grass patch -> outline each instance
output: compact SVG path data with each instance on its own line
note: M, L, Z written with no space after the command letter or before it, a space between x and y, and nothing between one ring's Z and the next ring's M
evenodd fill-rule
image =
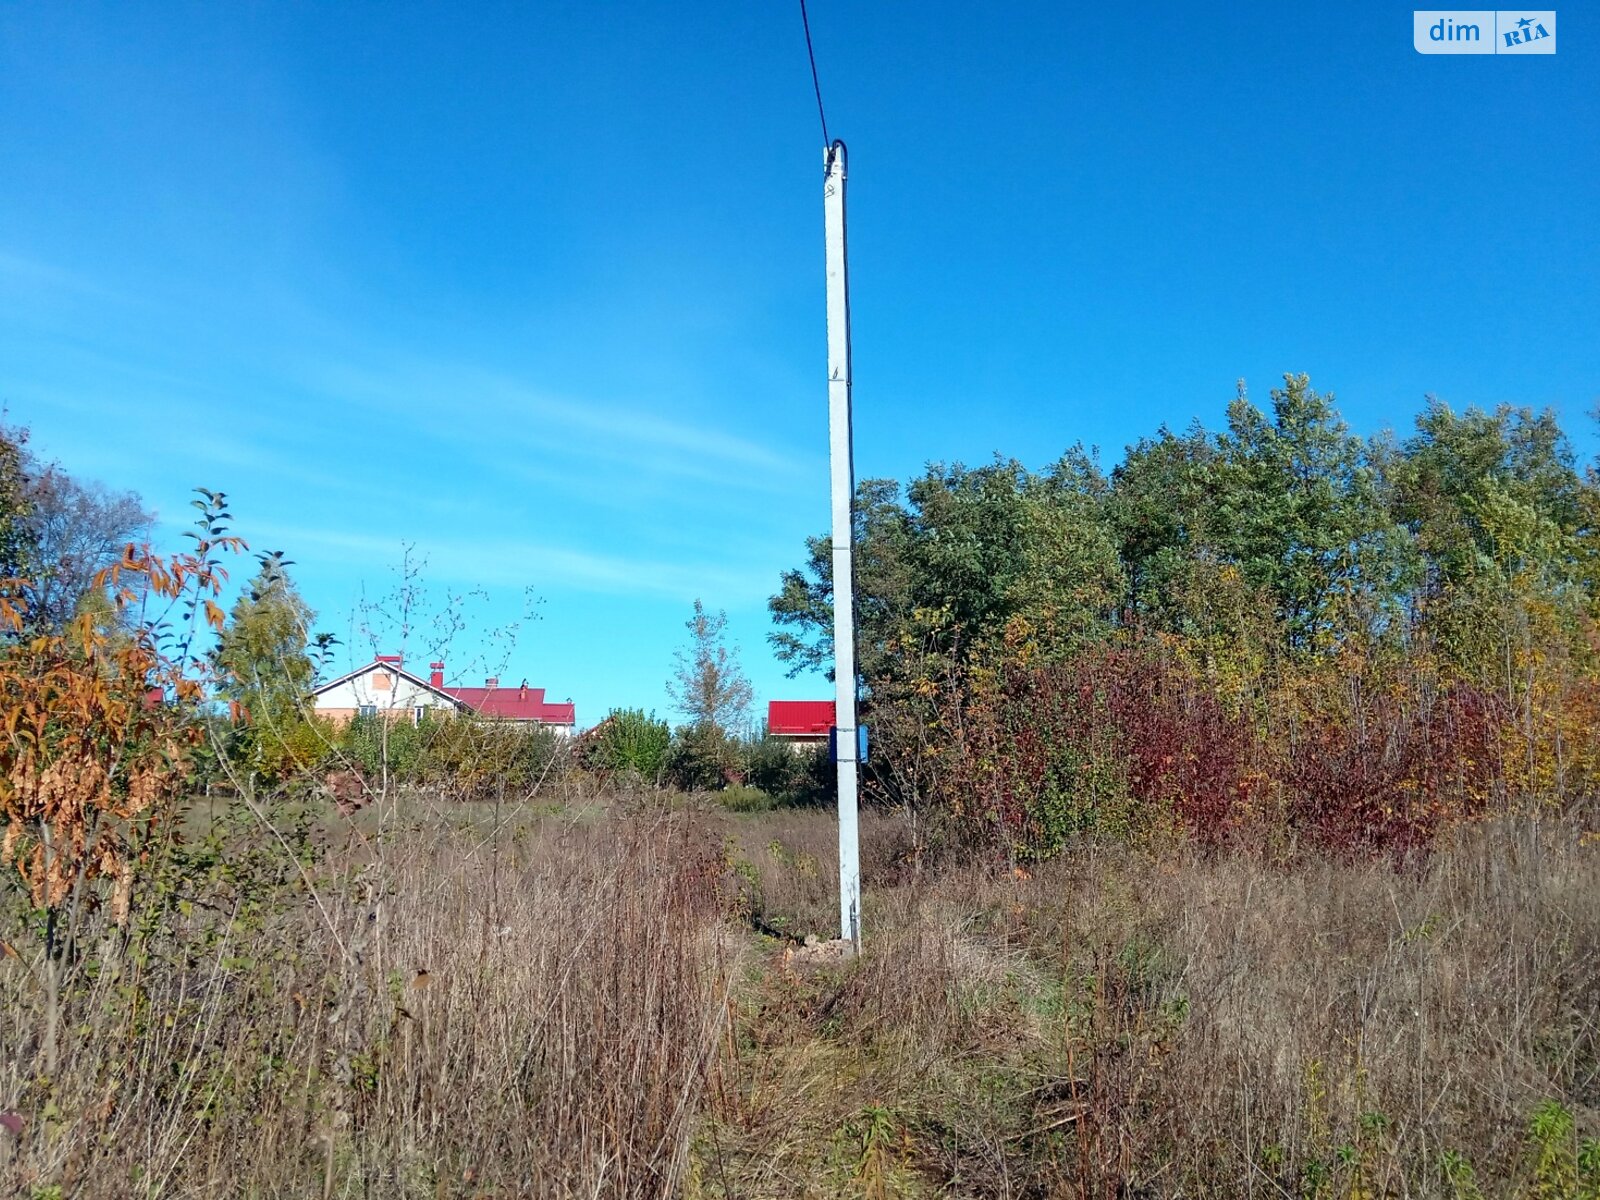
M46 1012L28 960L28 913L9 908L0 967L0 1105L21 1127L0 1132L0 1188L13 1195L251 1195L946 1196L990 1195L1591 1197L1600 1183L1600 847L1570 826L1529 822L1466 829L1420 870L1309 860L1290 870L1237 858L1084 848L1023 876L982 860L914 869L898 819L867 813L865 957L814 966L795 943L836 928L835 825L826 811L602 808L581 797L568 808L451 807L442 821L424 801L369 829L330 814L290 850L245 821L203 855L197 847L136 896L132 921L83 942L65 1007L69 1052L52 1076L39 1058Z

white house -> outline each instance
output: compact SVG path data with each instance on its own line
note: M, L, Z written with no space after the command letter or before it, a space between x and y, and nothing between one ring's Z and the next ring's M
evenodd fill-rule
M484 687L453 687L444 685L444 663L432 662L427 680L404 669L399 655L379 655L370 663L313 690L314 711L341 724L358 715L380 715L417 722L428 712L473 713L496 720L541 726L565 737L575 733L575 708L571 701L547 702L544 688L530 688L525 681L517 687L501 687L497 677L486 678Z
M379 655L372 662L313 690L313 703L316 714L342 723L358 715L386 715L393 719L405 719L415 722L431 709L454 713L468 707L437 683L422 679L403 668L401 655Z

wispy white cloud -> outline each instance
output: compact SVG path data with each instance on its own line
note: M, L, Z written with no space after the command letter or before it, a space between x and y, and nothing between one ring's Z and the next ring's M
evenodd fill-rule
M0 248L0 288L8 294L38 297L44 295L70 295L108 301L124 302L130 299L127 295L109 287L97 279L43 260Z
M795 470L797 463L794 457L714 429L669 421L654 415L626 409L578 405L532 394L521 388L520 398L541 419L570 428L583 430L649 447L684 450L700 457L761 470L776 470L787 474Z
M533 539L473 539L469 542L423 537L413 541L313 527L270 523L256 525L257 538L285 549L291 558L307 560L315 556L337 556L341 563L375 571L396 568L409 551L426 579L473 586L541 589L572 588L606 594L652 596L684 601L712 594L728 605L759 600L770 590L772 570L767 564L718 561L672 561L646 556L634 557L601 553Z
M322 394L366 407L398 429L480 447L502 461L517 453L620 465L648 475L667 475L711 481L737 489L780 490L791 486L812 463L791 448L773 448L707 424L671 419L632 404L607 400L580 401L553 394L502 372L464 364L421 361L372 370L349 363L321 363L306 374L306 384Z

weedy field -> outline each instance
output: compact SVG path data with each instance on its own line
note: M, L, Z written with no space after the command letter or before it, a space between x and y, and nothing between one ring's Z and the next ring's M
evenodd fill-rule
M835 860L829 763L749 727L752 692L723 636L725 616L697 601L669 691L686 724L617 709L574 740L488 714L315 706L334 651L274 550L224 612L229 568L245 550L224 493L199 488L187 548L171 555L103 533L61 594L60 491L0 429L0 1189L24 1197L576 1197L985 1196L1600 1199L1600 464L1582 464L1551 413L1425 406L1409 436L1358 437L1305 375L1288 375L1262 410L1240 391L1218 429L1156 430L1107 473L1080 447L1039 472L1010 459L861 484L856 495L860 682L870 728L863 957L844 962L804 944L834 931ZM800 673L832 665L831 550L819 537L769 602L774 653ZM375 665L442 661L463 598L430 603L408 558L390 595L362 607Z
M825 809L733 814L710 803L567 790L544 805L442 805L417 794L350 820L313 801L256 812L232 802L191 813L187 838L135 894L126 923L105 922L73 948L53 1004L19 937L0 968L1 1188L16 1196L480 1197L567 1196L1597 1197L1600 1190L1600 843L1569 822L1480 823L1452 833L1422 865L1297 862L1083 843L1029 871L978 856L929 858L898 815L867 815L864 956L838 962L807 953L802 939L835 928L834 826Z

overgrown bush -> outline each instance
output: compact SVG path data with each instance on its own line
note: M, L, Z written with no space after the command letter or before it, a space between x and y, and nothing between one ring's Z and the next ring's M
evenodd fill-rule
M788 796L793 790L801 765L792 747L780 739L769 736L751 739L743 748L742 765L744 779L748 784L774 796Z
M706 723L679 727L675 732L665 761L665 778L673 786L684 791L715 791L742 780L739 748L736 742L716 726Z
M342 732L335 723L317 715L307 704L303 709L279 713L262 724L245 718L243 713L214 716L207 721L209 749L213 753L204 779L235 785L243 775L267 786L285 784L316 773L337 756Z
M371 777L377 779L391 778L401 782L415 781L419 777L424 751L425 729L408 719L391 719L376 714L354 716L343 727L338 742L339 749Z
M1349 660L1286 673L1255 705L1228 705L1196 663L1157 640L1129 636L1038 666L1014 656L948 682L934 692L935 719L913 731L913 740L880 739L879 755L932 762L926 799L963 839L1027 858L1047 858L1083 835L1147 843L1177 834L1208 851L1235 844L1276 855L1306 848L1346 856L1409 857L1424 853L1445 827L1514 807L1507 766L1523 725L1502 698L1463 681L1446 682L1420 662ZM1566 746L1574 759L1586 752L1580 741Z
M742 759L744 781L772 796L784 805L802 806L832 802L836 791L835 771L825 746L798 748L778 738L763 735L744 744Z
M731 784L715 794L717 802L721 807L733 812L743 813L766 812L778 807L779 799L758 787L746 784Z
M1038 668L1012 662L992 671L969 690L950 694L949 742L941 746L940 805L974 839L999 843L1020 857L1047 857L1060 851L1074 835L1106 835L1138 841L1183 829L1206 846L1227 841L1246 810L1255 784L1248 729L1240 718L1228 715L1211 692L1179 663L1152 652L1094 646L1065 661ZM886 753L905 752L891 743Z
M352 717L337 737L335 762L340 756L363 769L369 779L407 787L427 787L446 797L459 800L526 798L559 773L566 761L567 746L556 734L540 727L467 715L427 715L417 722L374 715Z
M1303 718L1273 722L1284 734L1267 757L1280 781L1290 826L1319 847L1343 854L1384 854L1400 857L1426 852L1442 827L1506 809L1511 799L1506 788L1504 741L1513 724L1503 698L1464 682L1443 685L1408 671L1406 678L1385 680L1353 669L1346 672L1341 686L1325 686L1300 703Z
M614 773L649 784L660 784L664 778L672 742L672 733L668 722L642 709L613 709L599 726L591 732L585 756L586 765L597 770Z
M418 726L421 746L417 761L417 782L446 797L460 800L529 799L546 783L552 781L566 765L568 746L559 736L547 729L533 725L468 716L447 716L423 720Z

